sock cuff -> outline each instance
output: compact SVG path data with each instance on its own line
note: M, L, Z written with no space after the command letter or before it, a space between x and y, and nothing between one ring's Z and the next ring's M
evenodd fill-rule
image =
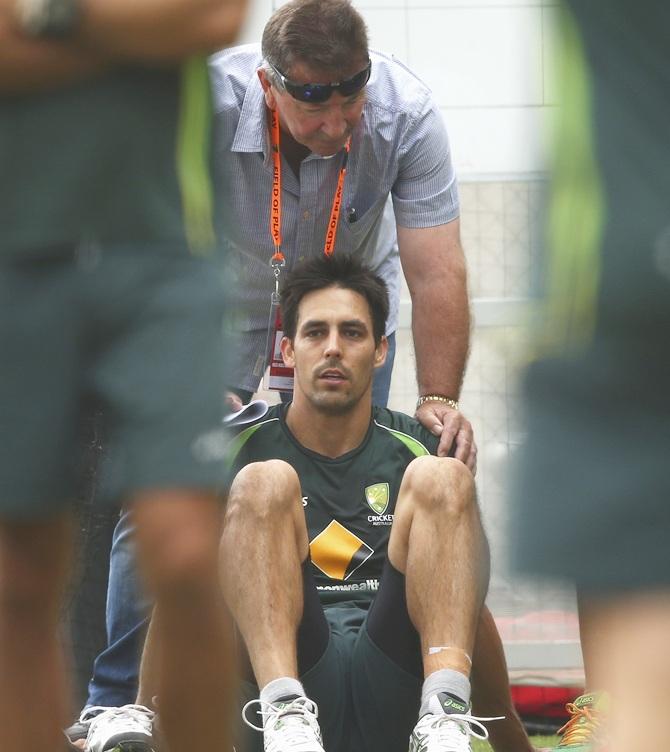
M471 686L468 677L457 671L450 669L441 669L430 674L425 680L422 688L420 716L428 712L428 705L430 698L442 692L446 692L455 696L464 702L467 707L469 705L471 696Z
M298 679L290 677L280 677L271 681L262 688L260 692L260 701L267 703L273 703L281 698L294 695L301 696L305 696L305 691L303 686Z

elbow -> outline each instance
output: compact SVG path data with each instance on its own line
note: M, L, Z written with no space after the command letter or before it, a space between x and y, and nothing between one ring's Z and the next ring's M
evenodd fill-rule
M218 0L207 13L203 13L202 17L194 31L194 48L190 52L213 52L235 42L239 34L246 16L247 0Z
M183 14L160 20L147 17L134 29L134 33L129 33L118 24L113 35L101 24L98 32L94 29L91 33L92 38L99 37L117 57L126 57L152 64L172 64L194 55L208 55L235 41L245 19L246 0L208 0L191 9L187 16Z

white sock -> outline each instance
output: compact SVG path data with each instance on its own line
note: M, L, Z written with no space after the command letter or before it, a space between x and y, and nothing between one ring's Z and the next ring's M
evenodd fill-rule
M263 687L260 692L260 700L264 703L273 703L284 697L297 696L305 697L305 691L299 680L289 677L280 677L270 682Z
M425 679L422 689L421 706L419 714L420 717L429 712L436 712L437 708L444 710L436 696L441 693L447 693L454 696L463 702L467 710L470 702L471 690L469 678L457 671L450 669L442 669L432 673ZM432 698L436 698L432 703Z

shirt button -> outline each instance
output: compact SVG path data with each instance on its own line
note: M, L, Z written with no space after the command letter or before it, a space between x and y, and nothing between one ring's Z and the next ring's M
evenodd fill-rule
M306 210L303 213L303 219L305 220L309 219L310 215L310 212Z

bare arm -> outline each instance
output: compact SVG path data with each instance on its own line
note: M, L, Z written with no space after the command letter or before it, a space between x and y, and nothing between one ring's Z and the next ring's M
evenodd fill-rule
M48 89L95 75L110 66L110 62L92 51L84 50L57 42L35 41L21 35L11 24L7 16L0 15L0 94L11 94Z
M505 720L491 722L487 724L491 743L495 752L532 752L533 748L512 702L509 686L508 672L501 640L494 620L488 608L483 606L476 635L471 679L473 708L475 715L490 717L504 716Z
M81 0L84 4L84 18L79 35L80 42L92 47L102 49L116 57L150 61L175 61L198 52L211 52L234 41L238 33L246 12L247 0Z
M398 241L401 260L412 300L412 327L416 357L418 388L421 395L436 394L458 399L469 348L470 318L465 261L460 241L460 225L458 219L449 223L431 228L411 229L398 226ZM446 456L454 439L456 443L456 457L464 462L474 471L476 462L476 452L470 423L461 413L440 402L427 402L418 409L416 415L423 425L441 437L438 454Z
M23 34L15 20L16 0L0 0L0 92L13 93L50 88L93 75L121 62L130 60L149 63L170 63L199 52L207 53L233 41L243 21L247 0L82 0L83 18L80 28L71 39L55 41L29 39Z

